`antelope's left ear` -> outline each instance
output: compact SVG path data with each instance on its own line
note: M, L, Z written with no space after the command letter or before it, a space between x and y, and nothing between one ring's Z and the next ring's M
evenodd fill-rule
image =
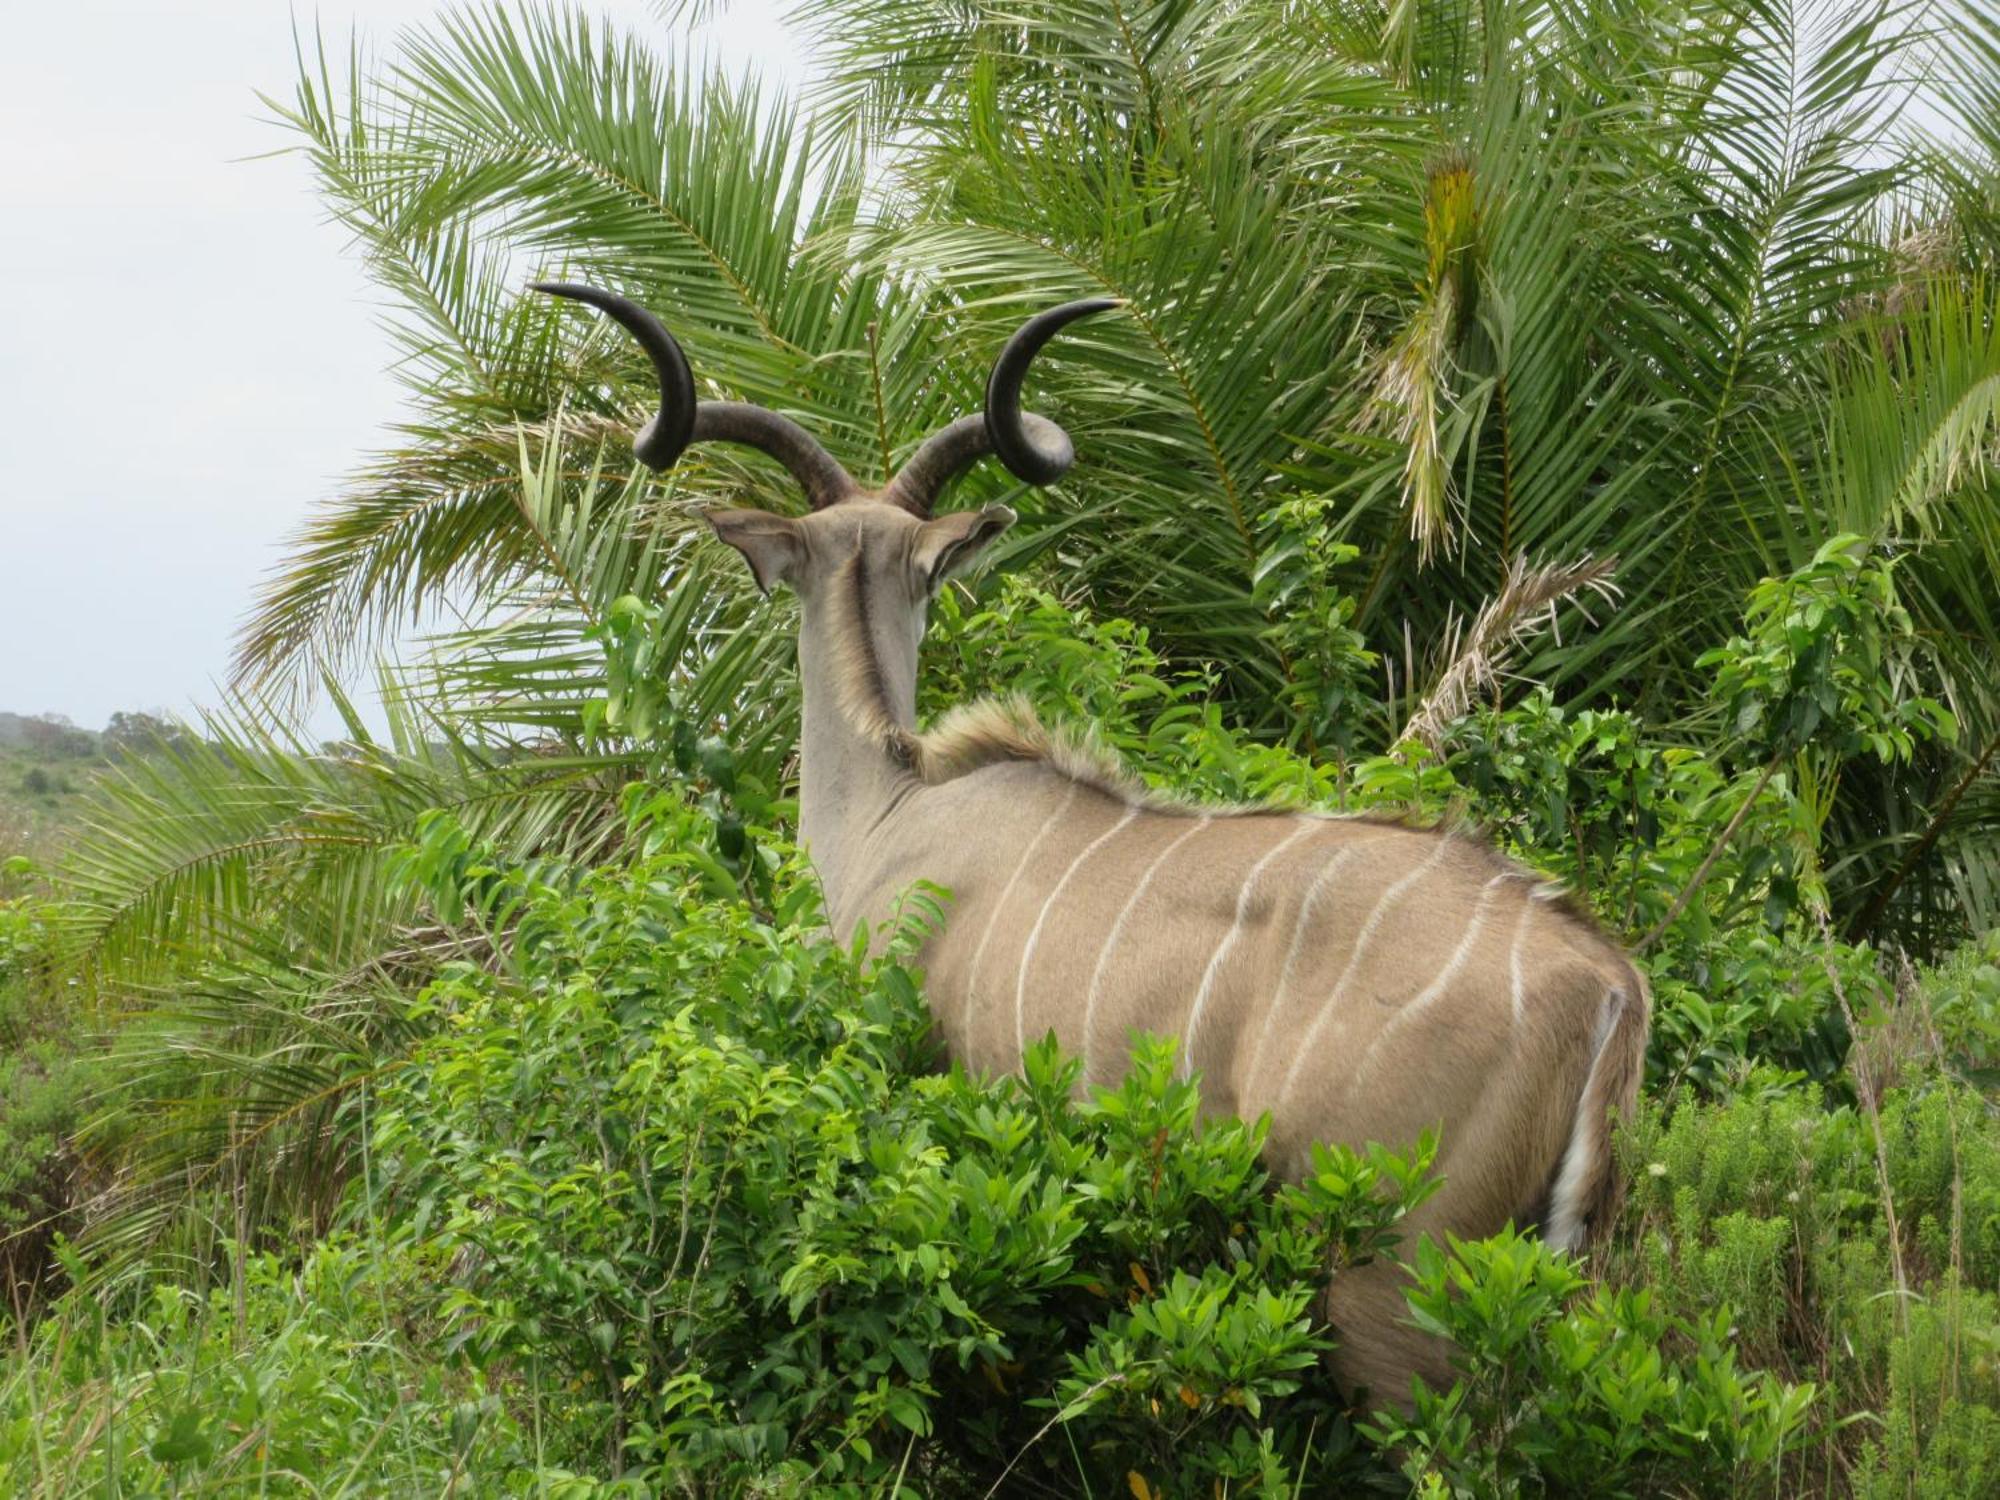
M1005 505L990 505L980 510L953 512L925 521L918 530L912 557L915 566L930 591L934 593L950 575L973 562L984 548L1016 521L1016 514Z

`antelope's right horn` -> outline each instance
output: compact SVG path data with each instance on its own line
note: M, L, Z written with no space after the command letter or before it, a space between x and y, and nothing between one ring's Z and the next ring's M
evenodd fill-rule
M585 303L605 313L629 331L649 357L659 381L660 409L634 439L634 455L656 471L670 468L693 441L724 441L754 447L779 460L802 486L813 510L822 509L855 494L857 487L841 465L805 430L783 414L749 403L697 401L689 363L677 342L657 317L631 300L587 285L537 281L532 290Z
M992 367L987 383L984 410L980 415L959 418L924 441L886 491L885 495L921 517L928 517L943 487L979 457L992 452L1015 477L1034 485L1050 484L1068 470L1075 457L1070 437L1054 422L1021 409L1020 393L1024 375L1038 352L1059 330L1075 320L1122 305L1121 299L1094 298L1072 301L1032 317L1009 338Z

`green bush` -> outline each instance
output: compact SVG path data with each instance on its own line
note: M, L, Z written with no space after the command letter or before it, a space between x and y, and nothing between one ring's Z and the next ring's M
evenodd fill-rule
M1108 1480L1152 1496L1381 1482L1371 1446L1441 1493L1718 1493L1802 1470L1837 1419L1819 1415L1816 1371L1794 1352L1795 1221L1843 1231L1870 1162L1854 1114L1778 1072L1739 1101L1648 1113L1627 1147L1647 1154L1635 1215L1673 1249L1624 1263L1658 1291L1614 1283L1590 1294L1576 1265L1515 1232L1419 1253L1412 1319L1461 1345L1463 1380L1357 1435L1319 1372L1329 1336L1316 1317L1327 1274L1375 1253L1400 1214L1424 1192L1428 1143L1411 1160L1323 1151L1305 1183L1274 1188L1256 1163L1262 1127L1200 1117L1197 1084L1175 1078L1170 1046L1141 1038L1122 1087L1075 1099L1076 1066L1046 1044L1031 1049L1020 1080L926 1073L928 1019L902 957L936 912L916 898L876 959L815 936L816 903L802 867L759 836L777 906L762 916L713 856L709 816L663 795L637 809L629 867L509 869L439 838L410 867L514 935L507 973L460 969L425 997L439 1035L385 1082L375 1118L373 1187L405 1253L460 1268L438 1311L451 1341L483 1369L535 1367L568 1444L560 1459L634 1482L981 1492L999 1476L1067 1491ZM1939 1198L1936 1105L1892 1097L1893 1159L1918 1236ZM1824 1189L1796 1204L1800 1138L1824 1132Z
M1727 1305L1688 1315L1670 1313L1650 1291L1601 1289L1584 1296L1585 1279L1573 1264L1535 1239L1508 1232L1481 1242L1451 1241L1448 1253L1425 1241L1417 1254L1410 1304L1419 1325L1457 1342L1462 1377L1448 1392L1421 1391L1412 1417L1379 1419L1369 1431L1381 1444L1405 1452L1404 1472L1423 1493L1487 1497L1543 1492L1600 1496L1648 1496L1666 1493L1727 1494L1773 1485L1814 1401L1815 1389L1740 1370Z
M1865 1472L1867 1492L1990 1493L2000 1484L2000 1452L1984 1440L2000 1413L2000 1328L1993 1294L2000 1289L2000 1124L1979 1092L1932 1074L1917 1074L1883 1096L1877 1122L1856 1105L1828 1105L1815 1088L1766 1070L1729 1100L1645 1105L1622 1150L1633 1184L1625 1232L1610 1265L1615 1282L1651 1288L1665 1306L1694 1308L1726 1302L1736 1310L1728 1338L1745 1363L1820 1384L1828 1393L1815 1416L1821 1465Z
M1319 1481L1361 1461L1315 1370L1329 1343L1315 1315L1329 1269L1368 1258L1425 1188L1426 1148L1412 1160L1323 1151L1307 1181L1274 1191L1258 1163L1263 1127L1200 1118L1197 1086L1176 1078L1170 1043L1141 1041L1122 1087L1075 1100L1078 1065L1047 1044L1031 1049L1021 1080L927 1073L929 1018L900 955L935 912L918 900L880 959L815 938L816 892L795 860L779 872L775 921L762 921L711 857L705 816L662 797L641 811L634 864L589 872L472 870L479 904L513 924L511 972L457 971L425 996L440 1033L385 1082L373 1131L376 1204L397 1216L399 1247L465 1268L439 1306L451 1342L483 1366L538 1367L575 1459L657 1483L775 1482L878 1488L900 1474L924 1491L1000 1474L1141 1473L1162 1493L1209 1493L1213 1483Z
M81 1495L536 1495L578 1500L604 1493L602 1486L536 1462L538 1408L531 1385L505 1404L479 1372L432 1357L429 1328L401 1321L414 1285L439 1268L385 1262L370 1245L335 1237L295 1264L269 1255L238 1255L231 1282L203 1295L163 1282L132 1290L140 1302L129 1317L109 1318L99 1298L76 1296L33 1330L0 1383L0 1492L27 1500L62 1500Z
M1745 1059L1644 1108L1620 1142L1634 1188L1619 1233L1590 1270L1515 1232L1417 1251L1411 1319L1458 1344L1458 1382L1357 1428L1322 1373L1332 1336L1318 1316L1328 1277L1375 1253L1427 1186L1428 1141L1408 1157L1323 1150L1303 1183L1274 1185L1257 1164L1263 1125L1201 1117L1198 1082L1177 1078L1170 1044L1138 1037L1123 1085L1076 1098L1077 1065L1044 1042L1014 1079L936 1072L911 946L940 914L937 894L917 890L875 953L826 941L809 872L772 831L752 827L728 857L713 796L691 789L635 793L622 857L594 868L499 859L442 817L402 859L401 875L486 938L406 1008L423 1042L355 1099L370 1169L349 1189L349 1230L292 1262L224 1246L225 1285L186 1291L153 1274L58 1300L0 1384L0 1481L26 1493L285 1487L287 1472L383 1491L570 1494L835 1493L1291 1494L1416 1486L1422 1494L1979 1493L2000 1481L2000 1132L1982 1096L1916 1048L1873 1117L1839 1088ZM1971 1038L1980 980L1970 957L1928 976L1893 1010L1872 998L1862 1019L1871 1047L1927 1007ZM32 969L35 940L16 916L13 951ZM1829 954L1796 953L1798 986Z
M1974 1082L1988 1089L2000 1084L2000 928L1966 945L1928 976L1922 988L1928 1026L1935 1027L1937 1042L1950 1062Z
M48 924L40 901L26 896L0 902L0 1311L33 1299L49 1284L55 1235L74 1224L77 1163L71 1143L94 1081L93 1056L78 1034L77 1018L62 998L48 993ZM15 880L25 880L26 870L6 872Z

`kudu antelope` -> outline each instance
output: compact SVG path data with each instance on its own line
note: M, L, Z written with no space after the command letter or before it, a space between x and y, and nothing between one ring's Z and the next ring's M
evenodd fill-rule
M803 606L798 646L803 693L800 835L822 880L835 933L886 919L899 895L920 879L952 891L951 915L922 953L930 1002L949 1053L975 1072L1016 1069L1025 1043L1052 1030L1097 1084L1116 1081L1133 1029L1176 1035L1212 1110L1271 1117L1267 1158L1280 1174L1303 1170L1312 1141L1409 1146L1425 1128L1440 1127L1443 1188L1409 1220L1409 1229L1487 1235L1509 1221L1539 1223L1546 1240L1580 1249L1616 1201L1609 1118L1633 1103L1649 1026L1647 988L1623 954L1536 875L1468 836L1385 821L1254 807L1191 807L1153 796L1085 743L1048 733L1020 705L973 704L920 733L914 712L918 652L929 598L1015 519L1005 506L933 515L934 502L952 478L989 452L1026 483L1049 484L1073 461L1066 433L1020 407L1022 375L1038 351L1063 325L1115 303L1077 301L1033 317L1007 343L990 373L983 415L960 418L927 440L881 491L866 491L797 423L760 407L697 400L687 362L666 328L636 304L588 287L546 283L538 289L594 305L631 331L658 369L662 408L634 443L640 460L663 470L694 440L724 440L758 447L786 465L811 502L801 518L739 508L709 513L716 534L743 554L763 590L788 582ZM1407 1326L1397 1267L1379 1263L1336 1276L1328 1311L1341 1336L1337 1375L1385 1399L1404 1400L1413 1370L1440 1377L1443 1349Z

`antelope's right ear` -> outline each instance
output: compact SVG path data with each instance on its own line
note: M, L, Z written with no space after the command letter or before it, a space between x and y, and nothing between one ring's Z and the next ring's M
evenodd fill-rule
M804 542L795 519L755 509L725 509L706 512L706 518L717 536L745 556L761 591L767 594L777 583L790 581L805 557Z

